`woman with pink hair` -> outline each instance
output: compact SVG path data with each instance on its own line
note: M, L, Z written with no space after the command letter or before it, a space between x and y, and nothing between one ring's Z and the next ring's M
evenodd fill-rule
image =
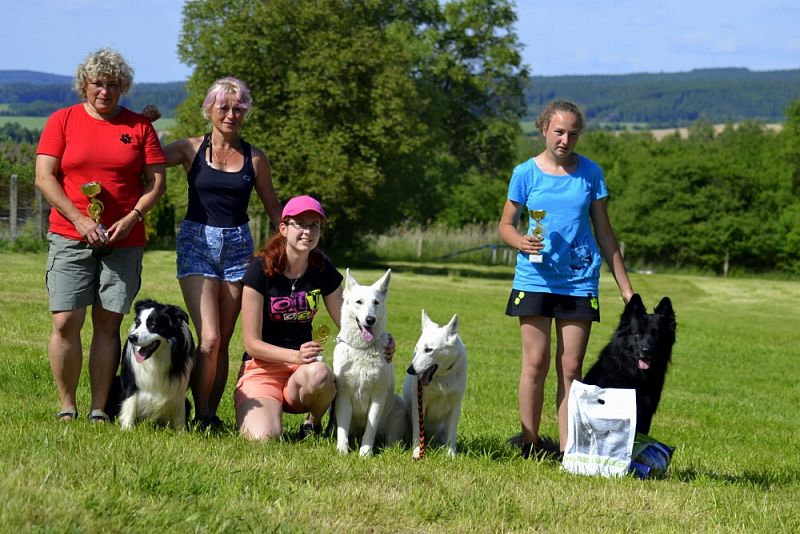
M209 122L209 132L203 136L178 140L163 148L169 166L182 165L187 172L188 186L188 207L177 238L177 275L188 311L196 330L198 339L198 357L191 384L195 407L195 425L201 429L218 429L222 424L216 413L227 381L229 365L229 345L241 307L243 277L254 251L253 240L249 229L247 209L251 193L255 188L275 228L281 220L281 206L274 191L269 161L265 153L242 139L239 131L252 108L251 95L245 83L232 77L216 80L209 89L203 104L203 115Z

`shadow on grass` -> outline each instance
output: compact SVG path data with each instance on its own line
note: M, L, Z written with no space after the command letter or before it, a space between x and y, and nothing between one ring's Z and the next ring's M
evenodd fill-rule
M780 471L758 471L746 470L740 473L725 473L704 469L689 468L683 469L670 469L668 473L669 478L683 482L692 482L700 480L706 480L741 486L750 486L762 490L785 486L796 485L800 480L800 469L792 466Z

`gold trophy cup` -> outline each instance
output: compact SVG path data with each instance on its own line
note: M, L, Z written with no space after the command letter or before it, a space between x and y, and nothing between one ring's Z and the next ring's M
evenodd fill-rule
M328 326L323 324L316 328L312 332L312 341L318 342L322 346L324 352L325 345L328 340L330 334L330 330ZM317 357L317 361L323 361L323 355L321 352Z
M104 205L102 201L95 197L101 192L101 186L100 182L94 181L82 185L81 188L82 193L89 197L90 202L86 209L87 213L98 225L102 226L100 223L100 215L104 209Z
M544 237L545 229L541 222L546 215L546 210L536 209L531 209L530 214L531 218L536 222L532 232L533 236L537 238L539 241L543 241ZM543 263L543 257L540 252L539 254L530 254L529 259L531 263Z

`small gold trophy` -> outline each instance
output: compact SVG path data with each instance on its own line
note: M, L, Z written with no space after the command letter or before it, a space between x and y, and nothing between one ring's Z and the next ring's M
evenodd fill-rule
M325 345L328 340L330 334L330 330L327 325L323 324L316 328L312 332L312 341L318 342L322 346L324 352ZM317 357L317 361L323 361L323 355L321 352Z
M102 201L95 197L101 192L101 186L100 182L94 181L82 185L81 188L82 193L89 197L90 202L86 209L87 213L98 225L103 226L100 223L100 215L104 209L104 205Z
M543 241L545 229L541 222L546 215L546 210L538 210L534 209L529 211L531 218L536 222L532 232L532 233L539 241ZM531 263L543 263L543 257L540 252L539 254L530 254L529 259Z

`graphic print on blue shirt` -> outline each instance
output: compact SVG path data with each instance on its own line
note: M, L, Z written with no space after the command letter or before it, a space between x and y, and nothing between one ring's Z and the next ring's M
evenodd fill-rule
M584 235L582 240L577 241L570 244L570 262L569 266L573 279L579 279L591 276L593 272L593 261L592 244L589 236Z
M271 320L276 321L311 322L317 312L322 295L320 289L315 289L308 292L301 291L289 296L270 297L268 307Z

